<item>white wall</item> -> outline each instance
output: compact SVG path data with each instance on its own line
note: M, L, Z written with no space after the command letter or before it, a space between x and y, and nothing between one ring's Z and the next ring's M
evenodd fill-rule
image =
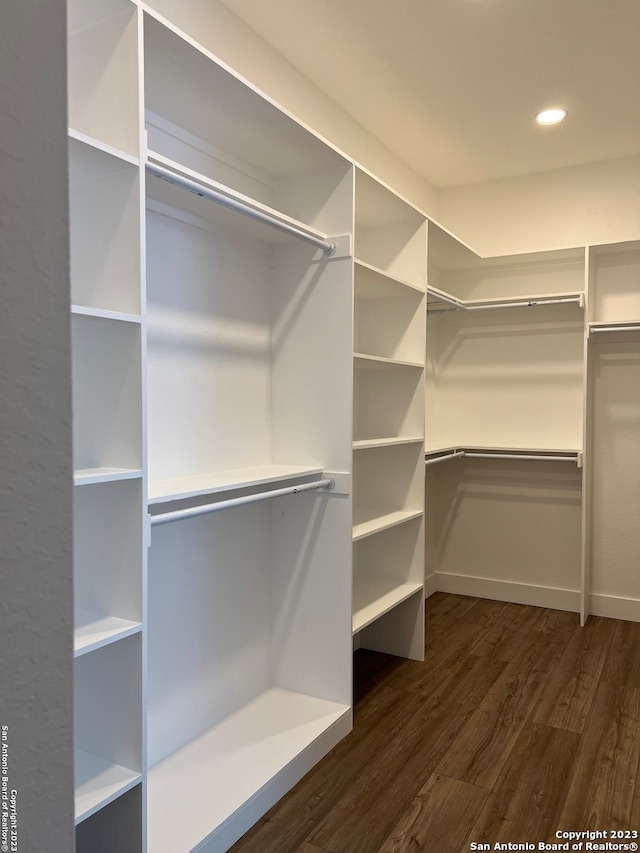
M631 157L550 172L444 190L440 194L440 222L483 255L495 255L628 240L640 238L640 157Z
M263 40L217 0L148 0L148 5L173 22L304 123L388 184L429 215L438 218L438 193L428 182L411 169Z
M70 355L66 137L65 0L7 0L0 14L0 291L2 298L0 325L0 724L8 726L9 786L18 790L19 850L34 853L73 851L73 799L71 715L72 629Z

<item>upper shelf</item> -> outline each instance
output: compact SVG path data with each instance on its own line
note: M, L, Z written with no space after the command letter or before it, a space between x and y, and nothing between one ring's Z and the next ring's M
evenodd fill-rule
M213 472L205 474L149 482L149 504L153 505L171 501L175 501L280 483L290 480L313 477L322 473L323 468L274 464L227 471Z
M513 297L496 297L484 299L461 299L432 286L427 286L427 312L447 312L452 310L465 312L509 308L539 308L563 305L572 305L583 310L585 302L583 291L536 294Z

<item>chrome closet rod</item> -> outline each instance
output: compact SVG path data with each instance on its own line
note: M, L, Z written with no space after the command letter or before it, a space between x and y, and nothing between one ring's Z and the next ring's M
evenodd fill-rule
M635 332L640 331L640 323L632 325L619 325L599 326L591 327L589 332L615 332L619 331L626 332Z
M273 215L254 207L213 188L181 175L167 168L151 162L146 162L146 169L148 173L165 180L175 185L190 191L197 195L208 199L273 228L307 242L321 249L328 257L336 253L336 242L323 239Z
M577 462L577 456L543 455L545 454L518 454L496 453L485 453L465 451L464 456L471 458L478 458L493 459L491 458L514 460L541 461L552 461L573 462Z
M150 525L158 525L232 508L277 497L295 494L308 491L324 489L331 490L336 485L333 477L326 477L316 481L269 491L256 493L226 500L184 509L155 514L150 516Z
M465 305L465 310L486 310L500 308L527 307L540 307L548 305L563 304L580 304L580 296L554 299L535 299L524 301L518 301L499 303L472 305Z
M466 455L464 451L456 451L444 455L431 458L427 458L425 461L425 465L430 465L445 461L452 459L458 458Z

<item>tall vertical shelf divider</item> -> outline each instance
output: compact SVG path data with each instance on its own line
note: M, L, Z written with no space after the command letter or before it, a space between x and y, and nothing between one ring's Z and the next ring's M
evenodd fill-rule
M351 561L352 279L353 163L293 119L165 19L147 9L144 14L145 102L147 133L147 243L149 490L151 533L148 587L148 834L152 853L225 850L351 729ZM330 478L334 488L313 488Z
M134 853L144 846L143 810L144 762L143 735L144 552L143 535L144 481L142 271L142 190L140 174L139 9L127 0L69 0L69 144L73 371L75 630L74 714L77 853Z
M638 506L640 502L640 333L640 240L614 244L590 246L588 252L589 267L588 380L587 388L589 429L587 435L589 470L586 493L588 518L586 550L587 566L585 611L594 615L640 621L640 582L639 578L640 528L638 524Z
M424 654L424 503L424 365L425 343L426 217L362 168L357 168L355 184L354 339L354 391L353 624L355 645L413 659L422 659Z

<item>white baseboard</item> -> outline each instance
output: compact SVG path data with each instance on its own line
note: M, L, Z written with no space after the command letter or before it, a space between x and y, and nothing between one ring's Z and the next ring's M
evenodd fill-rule
M425 578L424 585L424 595L425 599L429 598L433 594L438 591L437 580L436 574L435 573Z
M580 613L580 592L575 590L546 587L500 580L445 573L435 573L437 591L529 605Z
M640 599L628 598L598 594L591 594L589 597L589 611L590 615L599 616L610 618L615 618L628 621L640 622Z

